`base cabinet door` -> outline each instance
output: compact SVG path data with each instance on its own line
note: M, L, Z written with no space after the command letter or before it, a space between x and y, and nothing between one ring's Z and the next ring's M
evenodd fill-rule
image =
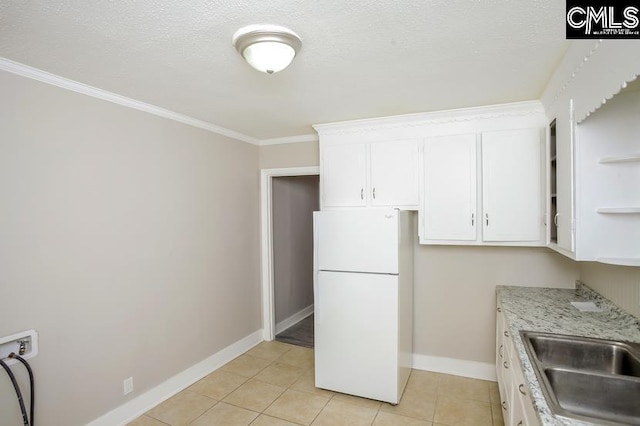
M530 398L528 387L525 382L517 351L515 349L506 319L499 301L498 302L496 316L496 373L500 394L500 400L505 426L541 426Z

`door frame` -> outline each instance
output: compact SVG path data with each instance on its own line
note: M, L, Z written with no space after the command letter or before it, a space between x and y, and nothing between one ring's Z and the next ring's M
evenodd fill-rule
M308 167L277 168L271 169L261 169L261 277L262 299L262 328L263 340L268 341L275 340L274 278L273 267L273 232L272 209L272 181L274 177L301 176L308 176L319 175L320 171L319 166L312 166Z

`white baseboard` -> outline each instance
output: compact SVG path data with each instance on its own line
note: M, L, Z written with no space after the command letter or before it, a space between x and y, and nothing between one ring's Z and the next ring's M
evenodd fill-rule
M435 372L460 376L491 381L497 381L496 373L494 364L440 357L416 354L413 354L413 368L415 369Z
M275 333L276 335L280 333L294 325L300 321L304 319L313 313L315 305L311 304L298 312L283 320L276 324L275 329Z
M88 426L104 426L125 425L155 406L191 385L253 347L262 341L262 330L258 330L200 362L174 376L152 389L96 419L89 423Z

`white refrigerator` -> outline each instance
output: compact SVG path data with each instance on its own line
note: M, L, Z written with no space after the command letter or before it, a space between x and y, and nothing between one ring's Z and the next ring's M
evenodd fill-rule
M412 360L413 255L414 221L411 212L388 209L323 211L314 213L315 380L316 387L396 404L399 402L411 370Z

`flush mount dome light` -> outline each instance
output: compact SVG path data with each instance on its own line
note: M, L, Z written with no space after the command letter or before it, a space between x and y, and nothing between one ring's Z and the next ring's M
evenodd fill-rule
M298 35L294 32L284 27L273 25L252 25L241 28L237 31L232 38L232 42L238 51L252 67L262 72L271 74L285 69L291 62L301 47L301 41Z

